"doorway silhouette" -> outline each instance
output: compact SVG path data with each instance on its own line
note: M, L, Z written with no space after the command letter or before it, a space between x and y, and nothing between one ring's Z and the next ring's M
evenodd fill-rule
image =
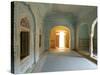
M56 26L52 28L50 34L50 49L48 50L55 52L67 52L65 51L69 52L70 48L70 40L71 38L70 33L70 29L68 27L62 26Z

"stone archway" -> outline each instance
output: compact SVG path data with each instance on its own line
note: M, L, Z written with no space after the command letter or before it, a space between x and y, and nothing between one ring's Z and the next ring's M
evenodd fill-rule
M65 51L69 52L70 48L70 41L71 37L70 30L68 27L62 26L56 26L52 28L50 34L50 42L49 40L50 45L49 43L50 47L49 49L50 51L59 52L67 52Z
M90 36L90 56L93 57L94 57L94 52L93 54L94 49L93 46L94 46L93 42L94 34L94 30L97 23L97 17L93 22L92 24Z

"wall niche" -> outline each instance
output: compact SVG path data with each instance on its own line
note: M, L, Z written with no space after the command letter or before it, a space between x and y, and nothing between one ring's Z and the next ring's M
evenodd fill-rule
M29 22L27 17L25 17L21 19L20 24L20 60L24 59L25 57L29 56L29 51L30 53L29 49L30 51L30 35Z

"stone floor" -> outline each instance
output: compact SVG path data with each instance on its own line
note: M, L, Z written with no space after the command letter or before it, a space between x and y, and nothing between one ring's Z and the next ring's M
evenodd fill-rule
M83 57L77 53L73 51L71 51L71 52L67 54L63 53L50 53L48 52L44 54L44 55L40 60L35 68L35 70L34 68L32 72L48 72L63 71L78 70L85 70L96 69L97 67L97 65L87 59Z

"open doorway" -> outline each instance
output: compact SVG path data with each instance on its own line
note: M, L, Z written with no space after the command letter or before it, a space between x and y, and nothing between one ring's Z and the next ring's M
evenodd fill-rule
M70 50L70 29L64 26L56 26L52 28L50 34L50 42L49 46L50 44L50 49L48 50L55 52L69 52Z

